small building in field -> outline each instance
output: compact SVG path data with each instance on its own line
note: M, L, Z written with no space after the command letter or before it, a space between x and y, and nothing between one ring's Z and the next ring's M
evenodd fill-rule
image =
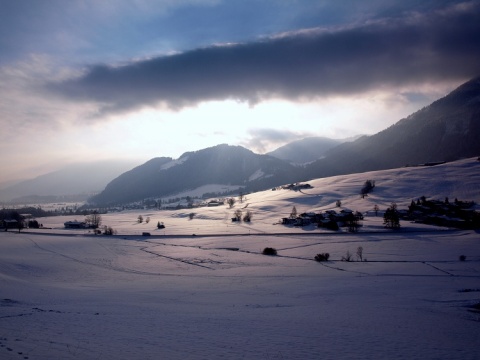
M5 230L12 229L18 229L19 227L19 221L18 221L14 219L5 219L1 221L0 222L1 228L4 228Z
M76 220L72 221L68 221L64 223L64 227L68 229L79 229L86 228L87 226L85 222L81 222Z
M224 203L219 201L211 200L213 201L209 201L207 204L208 207L212 207L224 205Z

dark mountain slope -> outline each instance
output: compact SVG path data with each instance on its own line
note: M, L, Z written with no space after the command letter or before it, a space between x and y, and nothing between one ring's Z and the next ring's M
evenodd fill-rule
M350 173L392 168L429 162L448 161L480 155L480 89L480 78L476 78L462 85L450 94L402 120L387 129L372 136L365 136L351 143L345 143L329 151L324 159L320 159L308 166L306 170L308 177L319 177Z
M303 164L314 161L324 156L327 151L342 143L345 141L321 137L309 137L289 143L267 154L268 155L284 160L299 164Z
M244 186L247 191L257 190L287 182L294 178L295 168L286 162L266 155L259 155L239 146L220 145L213 147L193 152L184 153L177 161L170 158L156 158L120 176L107 185L104 191L91 199L91 202L102 205L123 203L141 200L145 198L173 195L180 192L209 184L220 184Z
M102 204L109 198L112 202L122 202L114 199L125 199L124 202L132 201L148 197L149 189L156 187L156 182L161 181L159 177L161 167L166 164L172 161L172 158L163 157L159 158L154 158L141 165L136 167L129 171L122 174L110 182L102 192L93 197L93 201Z

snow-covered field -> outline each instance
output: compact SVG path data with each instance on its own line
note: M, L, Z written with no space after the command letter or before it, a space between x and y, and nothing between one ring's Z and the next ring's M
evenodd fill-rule
M404 222L400 232L384 231L381 216L376 217L372 209L376 203L383 211L393 200L402 208L418 197L480 201L480 163L472 159L433 167L407 168L308 181L314 188L299 192L280 190L249 194L246 200L230 209L226 206L173 211L133 211L102 215L103 223L118 231L117 236L96 236L82 230L64 230L63 223L73 217L38 218L48 230L0 233L0 359L374 359L478 359L480 312L472 306L480 304L480 235L478 231L451 230ZM310 227L304 229L279 225L278 220L289 215L293 205L301 212L335 209L336 200L342 200L342 207L367 213L359 233L331 232ZM230 219L236 209L253 211L252 224L232 224ZM376 181L376 188L367 198L361 199L358 192L367 178ZM363 261L341 262L347 251L354 255L360 245L363 249ZM312 260L316 253L330 252L330 261L321 263ZM276 247L279 256L261 255L264 247ZM137 216L150 217L150 223L137 224ZM156 230L157 221L165 222L166 229ZM459 255L466 255L466 261L459 261ZM152 236L141 236L141 232L150 232Z

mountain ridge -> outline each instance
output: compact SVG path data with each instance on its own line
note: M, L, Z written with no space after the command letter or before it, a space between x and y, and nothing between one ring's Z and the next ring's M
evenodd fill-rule
M103 191L92 198L91 202L98 204L112 204L137 201L145 198L164 197L189 189L193 189L208 184L216 184L235 185L248 191L253 191L270 187L278 181L289 181L293 179L294 167L286 162L267 155L256 154L249 150L240 146L233 146L225 144L221 144L205 149L184 153L173 166L167 166L174 160L170 158L156 158L121 175L109 183Z
M293 141L265 154L296 164L305 164L316 160L324 156L327 152L329 150L346 141L322 137L308 137L302 139Z
M439 99L374 135L362 137L354 142L342 144L328 151L325 157L309 165L306 171L308 177L320 177L357 172L385 169L430 162L449 161L476 156L480 155L480 143L477 139L480 135L480 76L465 83L444 97Z

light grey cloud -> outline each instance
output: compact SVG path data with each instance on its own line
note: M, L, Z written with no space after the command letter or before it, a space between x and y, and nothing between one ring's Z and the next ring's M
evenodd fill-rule
M476 1L424 13L410 13L405 17L377 20L356 26L331 30L310 29L268 38L257 42L208 47L133 63L123 66L96 65L89 68L80 77L49 85L49 89L74 100L101 103L101 112L116 112L129 111L140 107L163 105L174 109L192 105L203 101L231 99L253 103L272 98L299 100L332 95L348 95L380 88L387 88L447 80L464 80L480 74L480 7Z
M202 25L197 22L192 26L183 14L200 10L206 12L216 8L221 0L73 0L66 1L60 0L37 1L18 0L1 0L0 5L0 64L11 64L24 59L32 54L40 54L52 56L66 64L92 63L100 61L120 61L126 58L168 53L173 49L191 48L195 40L191 35Z

